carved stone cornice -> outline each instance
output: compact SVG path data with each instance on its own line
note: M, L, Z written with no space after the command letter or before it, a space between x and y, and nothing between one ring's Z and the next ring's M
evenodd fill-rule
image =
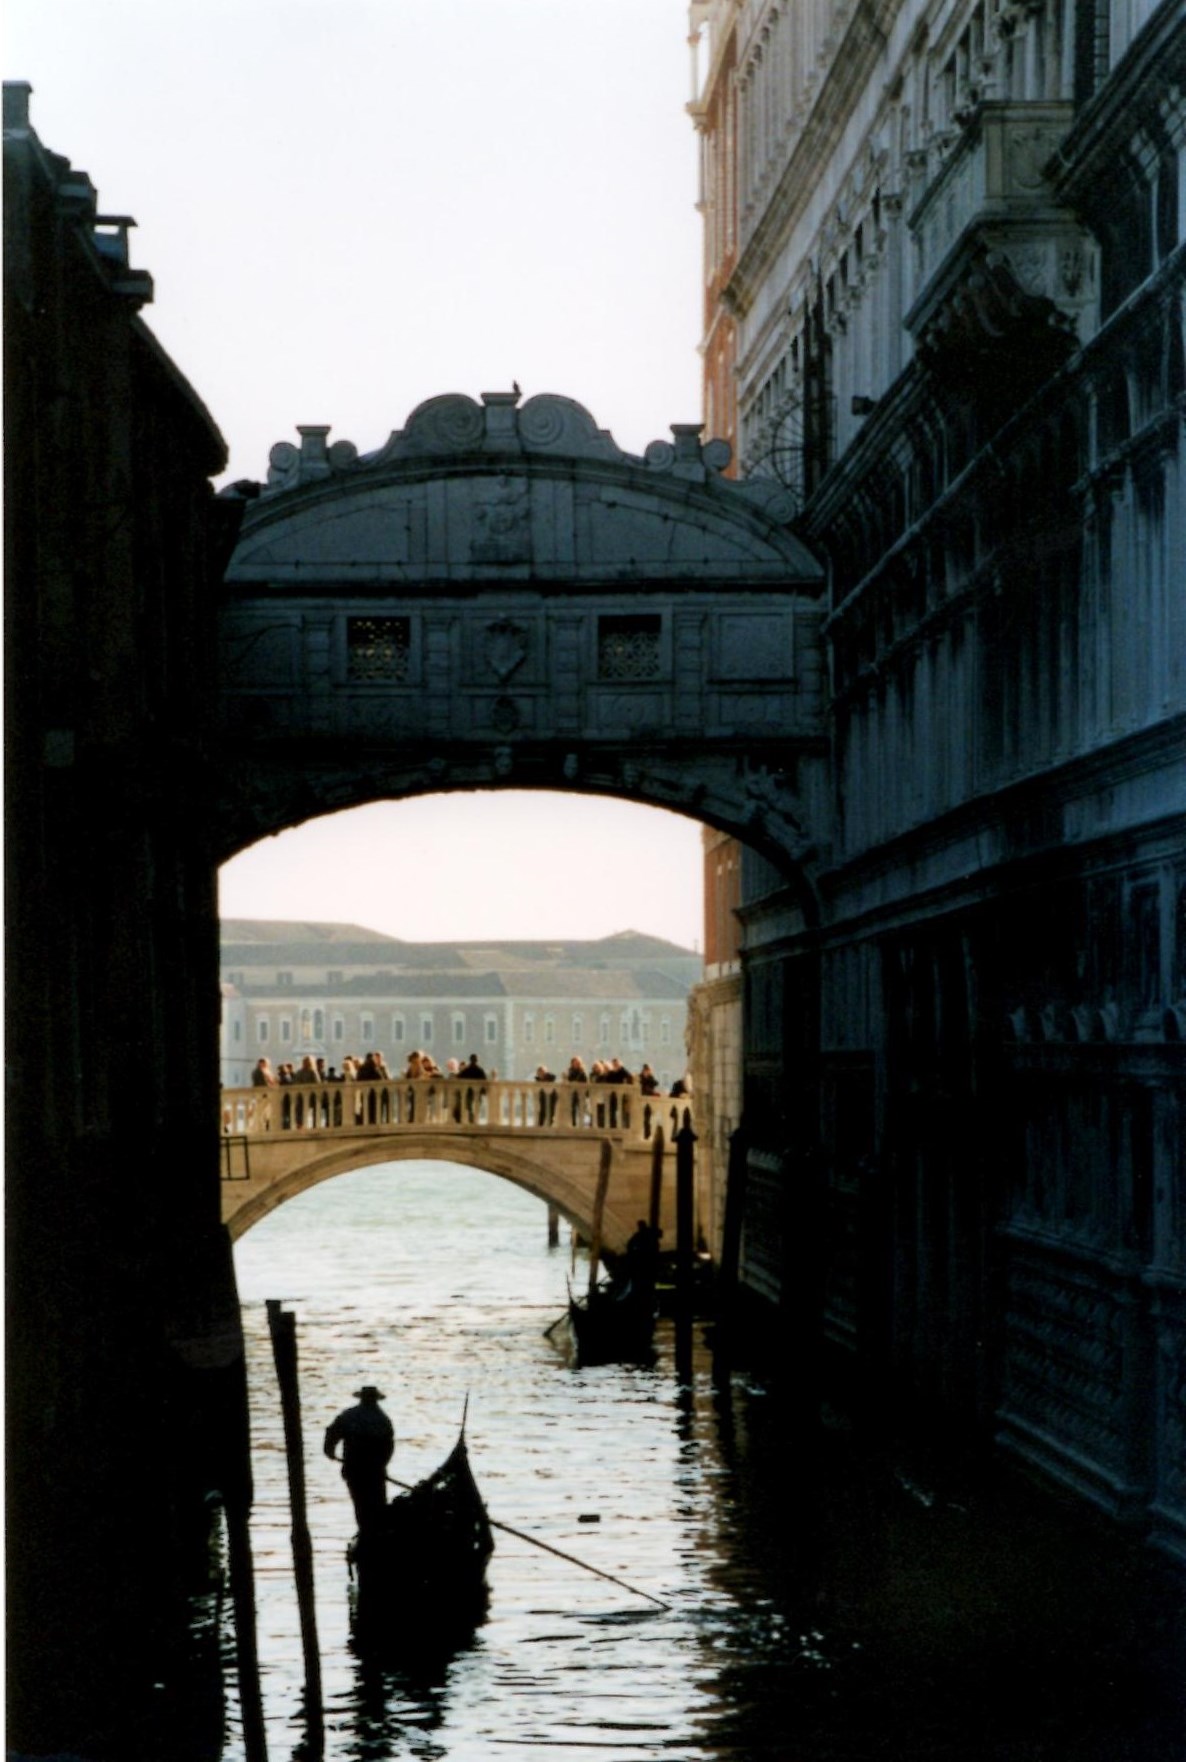
M890 26L898 7L898 0L869 0L856 8L821 83L818 94L773 189L741 247L736 268L726 291L732 310L742 317L748 312L779 247L806 208L817 185L818 166L827 163L840 140L862 90L886 44Z
M1071 123L1071 106L1045 102L1032 104L988 104L981 107L974 122L916 204L908 223L917 245L920 290L904 322L915 337L933 342L981 317L990 336L994 326L985 303L1003 304L1006 331L1029 305L1029 316L1036 316L1042 301L1059 316L1053 321L1089 334L1096 310L1096 249L1093 239L1070 211L1055 202L1046 171Z
M638 579L669 571L678 527L682 571L690 576L802 578L821 588L820 568L787 528L796 504L776 482L737 482L722 476L732 457L728 441L702 438L702 424L672 424L671 440L654 440L640 457L625 452L580 403L551 393L534 396L520 407L518 391L470 397L453 393L422 403L378 451L363 456L348 440L330 444L326 425L302 426L299 446L284 441L272 448L267 486L235 486L222 494L239 499L252 488L231 573L237 580L348 583L369 567L386 581L458 577L618 581L625 572Z

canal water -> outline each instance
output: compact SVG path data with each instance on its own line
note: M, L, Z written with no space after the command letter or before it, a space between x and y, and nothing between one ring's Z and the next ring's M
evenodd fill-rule
M472 1762L499 1756L557 1754L569 1759L717 1758L734 1753L713 1734L730 1699L730 1673L788 1645L784 1616L729 1559L720 1488L730 1473L721 1453L708 1355L697 1347L691 1384L677 1382L670 1324L660 1323L655 1367L573 1368L563 1325L546 1334L566 1304L566 1280L587 1281L587 1262L573 1262L569 1243L548 1249L545 1206L502 1179L449 1164L400 1162L338 1178L281 1207L236 1245L236 1264L248 1344L256 1499L252 1528L263 1696L271 1758L292 1756L302 1739L302 1656L291 1556L283 1431L265 1310L265 1299L278 1298L296 1317L329 1762L409 1758ZM467 1398L470 1459L492 1516L636 1588L624 1589L501 1531L489 1566L490 1612L471 1645L425 1682L364 1665L350 1649L345 1555L353 1512L337 1468L322 1455L323 1428L364 1382L380 1386L398 1435L392 1473L413 1482L437 1466L456 1438ZM239 1762L243 1752L232 1684L224 1762Z
M256 1495L253 1528L262 1688L270 1760L303 1758L302 1653L292 1566L283 1431L264 1303L276 1297L296 1316L329 1762L472 1762L552 1756L568 1762L933 1762L980 1757L997 1762L1162 1762L1178 1756L1164 1606L1147 1602L1125 1557L1094 1551L1074 1523L1053 1528L1018 1495L977 1506L861 1463L837 1427L813 1450L786 1419L786 1404L751 1370L716 1376L699 1328L691 1364L677 1377L671 1323L660 1322L655 1366L574 1369L555 1321L588 1267L547 1242L545 1206L500 1178L447 1164L400 1162L339 1177L281 1207L235 1246L249 1360ZM412 1674L363 1662L351 1649L345 1558L353 1511L337 1468L321 1454L324 1428L364 1382L380 1386L398 1435L392 1473L410 1483L432 1470L454 1444L467 1398L470 1458L492 1517L635 1587L626 1590L504 1532L496 1532L488 1618L469 1645L437 1668ZM244 1762L231 1643L223 1762Z

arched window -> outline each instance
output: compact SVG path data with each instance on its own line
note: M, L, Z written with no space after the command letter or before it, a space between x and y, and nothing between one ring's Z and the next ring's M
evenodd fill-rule
M581 1015L577 1014L572 1017L570 1039L573 1047L581 1045L583 1037L583 1019Z
M391 1031L393 1044L403 1045L406 1038L406 1024L404 1016L400 1013L394 1013L392 1019Z
M256 1025L257 1033L257 1042L262 1045L268 1043L270 1034L270 1026L269 1019L265 1016L258 1018Z
M460 1012L455 1012L452 1017L451 1024L451 1031L452 1043L456 1046L462 1045L466 1037L466 1020L464 1014Z
M549 1014L544 1021L544 1038L545 1044L554 1044L556 1037L555 1018Z

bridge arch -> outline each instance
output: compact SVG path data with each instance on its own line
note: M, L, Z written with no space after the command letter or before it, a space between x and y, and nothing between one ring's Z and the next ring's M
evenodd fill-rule
M430 399L377 452L364 456L322 426L300 428L300 444L273 447L268 482L232 487L244 507L220 616L218 800L211 806L215 854L220 862L263 837L343 808L431 793L509 788L606 795L666 808L738 836L794 877L810 877L821 852L827 813L821 636L823 570L787 525L793 506L776 483L726 480L727 446L700 440L699 425L678 425L640 457L624 453L583 407L563 397L491 393Z
M593 1228L593 1203L603 1134L582 1133L580 1143L551 1138L541 1149L495 1137L450 1136L404 1130L397 1135L313 1145L275 1142L253 1146L254 1178L243 1183L223 1182L223 1216L231 1241L236 1241L280 1206L330 1179L368 1167L411 1160L452 1163L510 1181L558 1210L586 1238ZM651 1159L643 1154L634 1170L620 1166L613 1191L607 1196L602 1237L610 1249L623 1246L633 1228Z

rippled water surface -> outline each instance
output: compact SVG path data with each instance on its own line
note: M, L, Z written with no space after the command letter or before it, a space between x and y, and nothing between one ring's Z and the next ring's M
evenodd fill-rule
M563 1309L571 1250L547 1247L545 1207L501 1179L447 1164L404 1162L339 1177L279 1209L236 1245L236 1259L248 1341L256 1488L253 1528L263 1694L271 1758L292 1755L302 1738L299 1620L292 1575L283 1435L264 1302L278 1297L296 1316L329 1759L476 1759L515 1755L714 1758L731 1753L710 1731L721 1709L722 1675L747 1655L784 1644L777 1612L721 1586L716 1485L721 1474L708 1363L699 1351L691 1389L676 1384L669 1324L660 1323L656 1367L572 1368L560 1326L551 1340L544 1331ZM380 1385L398 1434L392 1473L411 1482L434 1468L455 1440L467 1395L470 1458L493 1519L530 1533L666 1603L665 1609L500 1531L489 1569L490 1611L472 1644L426 1682L364 1666L350 1650L344 1550L353 1528L352 1507L337 1469L321 1453L324 1427L364 1381ZM243 1755L233 1695L224 1762Z

